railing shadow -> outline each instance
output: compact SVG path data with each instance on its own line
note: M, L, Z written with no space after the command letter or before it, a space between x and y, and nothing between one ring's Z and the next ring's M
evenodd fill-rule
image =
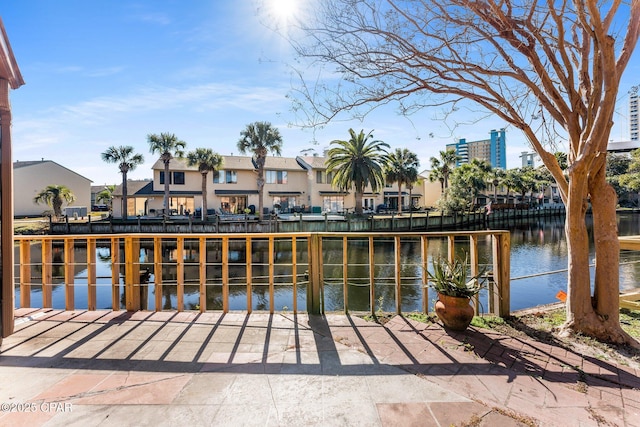
M4 340L0 352L0 366L16 366L34 368L70 368L78 370L141 371L172 373L229 372L252 374L351 375L400 375L405 374L442 375L506 376L509 383L520 375L557 383L585 383L604 387L630 389L640 387L640 379L614 364L581 355L569 349L473 328L461 333L453 333L436 324L424 325L398 315L385 326L348 315L317 315L295 314L191 312L68 312L51 310L18 325L16 333ZM597 375L588 374L585 369L572 367L572 361L597 365Z

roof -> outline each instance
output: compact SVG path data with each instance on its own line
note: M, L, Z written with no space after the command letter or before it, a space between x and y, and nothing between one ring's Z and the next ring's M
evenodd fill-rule
M617 141L615 142L611 141L608 143L607 150L609 152L628 152L640 148L640 141L634 141L628 140L630 141Z
M164 191L153 190L153 181L146 181L143 186L139 187L133 189L128 186L128 196L164 196ZM181 190L171 190L169 194L173 196L180 195L199 195L203 193L201 191ZM119 195L122 195L121 190ZM140 183L138 181L138 186Z
M300 165L304 168L308 170L313 169L326 169L326 163L325 165L326 158L319 156L298 156L296 159Z
M17 161L13 163L13 170L20 169L35 166L40 166L46 164L50 164L55 165L68 171L90 182L94 182L93 181L66 167L57 163L57 162L50 160L45 160L44 159L37 161Z
M137 194L144 189L146 195L147 193L153 189L153 181L147 180L127 180L127 192L129 196ZM122 184L118 184L113 193L114 196L122 196ZM150 187L149 189L145 189L145 187Z
M20 72L6 33L4 25L0 17L0 78L5 79L8 81L11 88L16 89L25 83Z
M295 158L275 156L267 156L265 163L265 169L278 170L301 170L301 165L297 162ZM223 156L223 170L255 170L256 168L251 156ZM172 158L169 163L171 171L198 171L198 165L190 166L188 164L186 158ZM159 158L151 168L155 170L164 170L164 162Z

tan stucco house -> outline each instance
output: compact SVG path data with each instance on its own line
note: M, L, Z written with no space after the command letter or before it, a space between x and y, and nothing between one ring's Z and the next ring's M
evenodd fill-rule
M268 156L265 165L265 184L263 194L263 206L265 213L320 212L353 212L355 205L355 195L353 191L341 191L331 185L331 175L326 173L325 157L315 156L282 157ZM259 204L256 167L251 156L223 156L224 163L221 170L207 173L207 205L209 213L226 214L242 213L247 209L255 213ZM202 181L197 166L188 166L186 160L174 158L170 162L170 201L169 205L170 215L196 215L202 207ZM153 179L149 181L128 181L128 216L158 216L163 214L164 188L164 163L159 159L152 167ZM363 208L367 211L374 211L378 205L386 204L391 210L398 208L398 185L394 184L386 186L378 192L366 191L363 198ZM404 206L425 206L423 200L425 187L415 184L410 198L408 189L403 186L399 201ZM116 188L112 205L114 217L121 217L122 185Z
M89 213L91 209L91 180L53 161L44 159L37 161L18 161L13 163L14 175L14 213L15 217L41 216L43 212L52 210L49 206L42 204L37 204L33 202L34 197L49 185L64 185L69 188L77 199L68 206L85 207Z

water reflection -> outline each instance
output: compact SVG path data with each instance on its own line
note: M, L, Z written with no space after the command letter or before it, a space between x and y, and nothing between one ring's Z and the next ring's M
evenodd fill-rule
M511 309L516 310L557 301L555 295L566 288L567 246L565 241L563 220L557 218L507 224L492 224L493 229L511 229ZM246 265L251 261L251 306L253 310L270 310L269 257L273 256L274 288L274 310L292 310L294 297L291 283L294 273L299 284L296 299L298 310L306 311L306 272L309 268L305 241L297 241L295 272L292 265L291 240L275 242L271 253L267 239L256 239L248 261L243 239L230 240L228 257L229 310L247 310ZM163 240L161 249L164 267L161 273L162 290L160 298L156 298L153 239L142 241L140 248L140 269L148 272L148 284L141 294L144 309L154 310L158 300L163 310L175 310L178 304L177 295L178 257L182 256L184 263L184 309L197 310L200 306L199 272L200 268L200 240L186 238L181 256L177 249L177 240ZM369 264L369 241L365 239L348 241L347 296L351 311L370 311ZM403 312L420 311L422 306L422 273L420 240L403 240L401 247L401 306ZM393 312L396 306L394 241L389 240L375 240L374 251L375 300L373 309ZM324 272L325 282L324 293L325 311L344 310L342 239L323 241ZM206 274L205 298L207 310L223 310L223 279L222 246L220 241L207 241L204 254ZM112 305L111 264L111 249L106 241L97 247L97 309L110 309ZM76 243L73 256L75 261L75 309L87 309L86 247ZM54 286L52 294L53 308L63 309L65 305L64 288L64 247L54 244L52 273ZM621 251L620 288L624 290L636 287L640 271L640 255L634 252ZM619 235L640 235L640 216L636 214L618 214ZM484 266L491 261L491 237L478 240L479 262ZM38 282L42 276L39 246L32 245L32 282ZM429 258L446 253L446 239L429 239ZM32 286L31 306L42 306L41 286ZM468 253L468 241L456 239L456 254L463 257ZM119 309L124 309L123 268L120 272ZM18 285L16 303L20 301ZM593 245L590 258L594 258Z

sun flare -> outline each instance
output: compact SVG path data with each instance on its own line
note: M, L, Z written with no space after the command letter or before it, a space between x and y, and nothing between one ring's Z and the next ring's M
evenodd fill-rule
M271 0L271 7L274 14L277 18L284 19L291 18L295 14L297 5L296 6L297 0Z

